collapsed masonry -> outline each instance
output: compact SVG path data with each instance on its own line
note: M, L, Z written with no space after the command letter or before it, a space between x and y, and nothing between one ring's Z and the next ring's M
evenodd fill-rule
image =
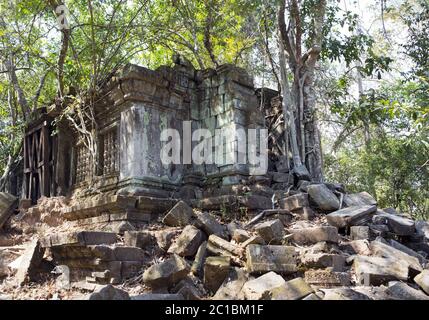
M98 149L96 166L79 133L64 121L56 121L56 135L52 135L54 118L59 115L54 107L29 125L26 133L20 218L37 214L44 217L42 225L54 217L62 222L59 226L36 233L17 262L8 265L18 271L11 277L18 286L37 279L38 266L48 261L63 283L58 290L81 290L91 293L89 299L128 299L127 283L136 281L143 287L131 295L134 299L428 299L429 225L423 221L415 222L391 209L378 209L376 201L367 193L347 194L342 185L313 183L307 173L291 169L281 154L282 144L277 117L270 118L269 110L275 109L279 101L274 92L265 90L255 91L250 77L241 69L228 65L202 72L197 70L178 57L174 68L162 67L155 71L129 65L105 86L95 109L98 127ZM161 148L160 133L166 127L182 130L183 120L192 120L192 126L213 130L229 126L231 130L268 127L270 131L270 160L268 174L251 177L248 165L163 165L159 156ZM16 204L16 197L0 196L0 214L10 220L11 210ZM239 152L235 136L231 133L230 140L225 142L225 152ZM53 197L52 201L62 200L62 205L54 210L43 207L46 197ZM36 200L38 205L25 209ZM119 284L123 290L110 286ZM61 194L68 198L54 198Z

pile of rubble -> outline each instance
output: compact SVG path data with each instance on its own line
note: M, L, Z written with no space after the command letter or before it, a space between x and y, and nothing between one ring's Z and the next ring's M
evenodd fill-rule
M332 300L429 299L429 222L415 221L390 209L380 209L372 196L365 192L352 194L345 193L343 186L335 184L313 184L302 180L294 189L274 193L273 209L266 209L251 217L244 216L241 220L228 221L228 216L218 211L202 211L181 200L161 201L144 197L124 197L117 195L101 205L77 205L60 207L61 215L71 221L65 221L66 228L56 228L33 234L31 241L19 246L0 247L0 280L0 292L12 294L20 287L30 288L36 284L50 283L50 298L75 299L213 299ZM0 221L6 220L4 212L10 216L10 209L15 199L2 199ZM5 264L5 251L18 251L11 263ZM149 206L158 208L156 216L138 210ZM124 214L119 208L128 208Z

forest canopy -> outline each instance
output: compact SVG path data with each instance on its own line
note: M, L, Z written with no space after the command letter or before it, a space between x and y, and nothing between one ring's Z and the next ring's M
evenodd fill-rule
M96 91L119 69L130 62L153 68L172 63L172 55L177 54L184 56L198 69L215 68L227 62L244 68L254 77L256 87L268 87L281 92L289 152L295 166L305 165L316 181L341 182L351 191L367 191L376 197L381 207L392 207L418 218L429 218L429 212L429 4L428 0L204 0L0 0L0 189L4 188L8 176L21 157L23 131L33 111L41 107L73 100L72 107L93 98ZM64 112L74 112L73 107Z

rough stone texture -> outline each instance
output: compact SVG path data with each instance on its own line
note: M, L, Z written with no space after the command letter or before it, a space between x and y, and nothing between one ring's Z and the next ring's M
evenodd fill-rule
M211 235L208 240L208 242L207 249L214 254L218 255L229 256L236 256L240 257L243 253L243 251L244 251L242 247L234 244L223 239L215 235Z
M293 213L299 215L299 217L303 220L312 220L316 215L314 211L309 207L302 207L304 208L297 209L293 211Z
M129 294L125 291L117 288L109 284L98 288L92 293L88 296L88 300L130 300Z
M423 269L418 259L408 254L380 241L372 241L370 245L371 250L373 255L376 256L400 261L404 264L408 265L409 269L418 272L422 271Z
M41 239L41 243L42 247L54 247L66 245L79 245L86 246L90 245L107 244L112 244L116 242L117 238L116 233L108 232L86 231L81 231L79 232L72 232L58 233L47 236Z
M350 273L346 272L336 272L329 268L328 269L318 270L312 270L306 271L304 275L305 281L307 283L314 286L327 288L331 287L340 286L349 286L351 283L351 278Z
M158 264L153 265L146 270L143 275L143 280L145 284L153 288L168 287L173 285L181 280L186 277L189 272L189 266L184 259L177 255L172 255L174 256Z
M349 207L352 206L376 205L377 205L377 202L369 193L365 192L359 192L361 193L357 193L349 194L345 195L343 201L345 205Z
M308 195L309 193L310 200L314 202L319 209L323 211L331 211L338 210L340 206L339 200L333 192L327 188L325 184L317 184L313 185L309 185L307 189Z
M240 229L235 229L232 234L232 239L236 241L238 243L242 243L248 240L251 236L246 230Z
M427 259L424 256L410 248L392 239L389 240L389 245L396 249L401 251L405 253L418 259L421 265L423 266L427 263Z
M286 281L279 275L274 272L269 272L255 279L247 281L243 286L242 290L244 295L245 299L250 300L261 300L269 298L271 296L271 292L277 288L285 285Z
M269 292L271 300L298 300L314 292L314 290L300 277L288 281L282 286L275 288Z
M207 241L204 241L199 247L195 256L195 259L193 263L191 268L191 272L195 275L199 275L202 269L207 253Z
M307 268L326 268L331 267L335 271L341 272L344 268L346 260L344 256L338 254L318 253L307 253L302 256L300 260L301 260L301 264Z
M202 231L193 226L189 225L184 228L182 232L173 244L169 247L168 253L175 253L183 257L187 257L195 255L199 247L204 240L204 235Z
M350 238L353 240L362 240L369 239L370 237L370 230L368 226L353 226L351 227L350 228Z
M387 294L391 295L397 299L404 300L429 300L429 296L428 296L421 291L413 288L405 283L401 282L397 282L389 286L387 290L386 289Z
M126 231L124 234L124 243L126 246L130 246L135 247L144 248L151 245L155 242L154 236L147 232L141 231Z
M310 181L311 179L310 174L308 170L305 165L300 165L302 166L297 166L293 168L293 173L297 178L299 180L305 180Z
M14 196L10 194L4 192L0 192L0 229L3 229L2 228L5 223L9 218L12 215L13 211L18 204L18 199Z
M242 289L244 285L249 279L247 272L242 269L234 267L235 268L230 268L228 275L216 293L213 297L214 300L239 300L244 299L243 292L242 294Z
M155 239L156 237L157 244L162 251L167 251L171 245L173 238L181 231L177 229L173 229L175 230L161 230L154 233Z
M183 227L189 224L191 220L191 218L193 214L193 209L183 201L179 201L165 216L163 219L163 223L169 226L178 227Z
M41 247L40 243L36 238L29 243L24 252L21 258L20 264L16 276L16 280L19 287L29 280L31 280L34 275L36 269L42 261L45 249Z
M227 238L227 232L226 227L225 227L218 222L212 215L206 212L202 212L204 213L195 213L196 220L195 218L194 225L198 228L204 231L208 235L216 235L222 238Z
M318 227L295 229L290 229L288 230L292 236L292 240L296 243L301 245L304 244L312 244L324 241L328 242L337 243L339 238L338 236L338 232L337 228L330 226L322 226Z
M297 271L297 253L294 247L271 245L257 245L253 244L246 247L246 253L247 269L249 273L265 273L271 271L286 274L290 274Z
M353 268L357 278L357 283L367 285L379 285L387 282L393 280L404 280L404 281L408 279L408 266L407 264L395 259L395 260L385 258L377 257L357 256L353 261Z
M328 223L339 228L341 228L363 224L371 219L371 215L376 211L376 206L353 206L338 210L327 215L327 219Z
M425 221L423 221L419 220L421 221L416 221L415 226L416 229L418 234L422 235L428 242L429 240L429 223Z
M411 235L415 233L415 224L413 220L397 215L384 212L385 211L378 210L376 216L375 214L372 221L376 224L386 224L392 232L398 235L402 236L406 236Z
M332 289L323 289L324 295L325 293L323 300L370 300L370 298L366 295L350 288L334 288Z
M267 244L281 244L284 233L284 227L282 222L278 219L274 220L272 220L260 223L254 227L257 232L264 240Z
M240 245L244 248L251 244L255 244L264 245L266 244L264 240L261 236L257 235L251 237Z
M309 194L303 193L298 193L300 194L293 195L289 197L279 200L279 204L280 208L287 210L292 211L303 208L309 206L308 195Z
M204 268L204 286L211 292L216 292L222 284L229 273L231 258L223 256L217 257L207 257Z
M429 270L424 270L414 278L414 282L417 283L424 292L429 295Z

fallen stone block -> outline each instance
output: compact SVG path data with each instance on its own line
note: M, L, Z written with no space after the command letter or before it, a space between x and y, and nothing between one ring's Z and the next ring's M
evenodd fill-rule
M328 242L337 243L339 239L338 232L337 228L330 226L322 226L318 227L295 229L288 229L289 233L292 234L292 240L296 243L300 245L309 244L314 244L318 242L322 242L324 241Z
M242 256L244 251L242 247L238 245L236 245L221 238L220 237L213 234L213 235L209 236L208 241L207 249L211 252L216 255L227 256L235 256L240 257Z
M396 259L391 259L379 257L357 256L353 261L353 265L352 267L355 273L358 284L369 285L380 285L388 282L392 280L402 280L406 281L408 278L408 264L402 262Z
M380 241L372 241L370 245L371 250L373 255L376 256L393 260L398 260L405 264L409 267L410 271L417 272L421 272L423 269L418 259L408 254Z
M229 256L219 256L215 257L207 257L204 268L204 286L211 292L216 292L224 281L228 275L230 267L231 259Z
M297 209L292 212L297 215L298 215L301 220L312 220L316 215L316 213L309 207L302 207L304 208Z
M193 213L193 209L183 201L179 201L164 217L163 219L163 223L169 226L176 227L184 227L190 223Z
M359 193L347 194L345 195L343 200L344 204L348 207L355 206L376 205L377 205L377 202L369 193L365 192L361 192Z
M38 240L34 238L27 246L24 252L20 258L20 264L15 277L18 285L20 286L27 282L27 281L32 280L35 274L35 270L40 264L43 258L45 250L46 249L42 248Z
M0 230L6 222L10 217L17 206L18 204L18 199L14 196L10 194L4 192L0 192Z
M370 298L366 295L350 288L333 288L331 289L321 289L324 293L323 301L324 300L370 300Z
M113 253L115 257L115 260L120 261L143 261L147 260L145 256L145 251L142 249L137 247L121 246L115 246L113 249Z
M108 284L108 285L103 286L99 287L92 293L86 298L89 300L130 300L129 294L125 291Z
M241 244L242 247L245 248L249 245L252 244L257 244L264 245L266 244L264 240L261 236L257 235L250 237L249 239L242 243Z
M192 274L197 275L199 275L202 269L204 262L206 258L207 252L207 241L204 241L199 247L195 256L194 262L193 263L191 269Z
M313 293L315 291L300 277L288 281L283 285L279 287L275 288L269 292L270 296L270 300L298 300L303 298Z
M329 268L325 269L317 270L309 270L305 272L304 277L306 283L313 286L326 288L340 286L347 286L351 285L351 276L349 272L336 272Z
M183 296L184 300L201 300L203 294L202 290L198 289L196 284L195 284L191 278L186 278L182 280L171 290L171 293L175 293Z
M429 295L429 270L424 270L414 278L414 282L418 284L421 289Z
M311 201L315 203L317 208L323 211L331 211L338 210L340 206L339 200L333 192L327 188L325 184L315 184L308 186L307 191Z
M368 240L355 240L344 244L342 244L341 249L347 251L351 254L361 255L368 256L372 254L370 247L370 244Z
M393 214L388 213L378 210L376 215L373 216L373 223L378 224L384 224L388 226L390 231L400 236L408 236L413 234L416 232L415 228L415 224L413 220Z
M242 294L242 289L244 285L249 279L247 272L242 269L234 267L235 268L230 268L228 275L212 299L217 300L240 300L244 299L243 292Z
M193 223L197 228L202 230L208 235L215 235L225 239L229 238L228 237L228 233L226 227L221 224L210 214L206 212L201 212L203 213L195 213L194 215L195 219Z
M189 272L189 266L184 259L177 255L173 255L172 257L158 264L153 265L146 270L143 275L143 282L147 285L153 288L171 287L172 286L181 280L186 277Z
M429 223L425 221L421 221L421 220L415 222L415 227L418 234L422 236L427 240L425 241L429 241Z
M351 227L350 228L350 238L353 240L362 240L369 239L370 237L370 230L368 226L353 226Z
M232 233L232 239L238 243L242 243L248 240L251 236L246 230L236 228Z
M153 293L147 293L149 294L144 294L133 296L132 295L131 300L143 301L146 300L166 301L173 300L184 300L184 297L180 294L179 293L175 294L171 294Z
M309 268L327 268L329 267L333 269L333 271L341 272L344 268L346 260L344 256L338 254L318 253L307 253L301 257L301 263L304 267Z
M41 243L43 247L53 247L67 245L79 245L84 246L104 244L114 244L117 239L116 233L108 232L86 231L81 231L79 232L69 232L59 233L53 234L42 239Z
M271 296L271 292L277 288L285 285L286 281L279 275L274 272L269 272L255 279L247 281L243 286L242 291L245 299L250 300L260 300L267 299Z
M309 207L308 194L304 193L298 193L300 194L293 195L289 197L285 198L279 200L279 205L281 209L284 209L290 211L294 211L305 207Z
M292 171L292 173L296 176L297 180L304 180L311 181L311 177L309 172L305 165L301 165L299 166L295 166Z
M168 251L170 253L175 253L181 256L186 257L194 256L202 242L203 242L205 237L204 233L200 230L191 225L189 225L184 228L182 232L176 240L170 247Z
M127 246L137 247L140 248L144 248L151 245L155 242L154 236L147 232L141 231L126 231L124 234L124 244Z
M262 237L267 244L281 244L284 234L284 227L282 222L278 219L274 220L272 220L260 223L255 226L255 229L258 234Z
M327 220L329 224L339 228L349 227L350 226L361 225L371 220L372 214L376 212L376 206L354 206L338 210L327 215Z
M386 291L386 293L390 295L399 300L429 300L429 296L428 296L421 291L413 288L405 283L403 282L395 282L394 284L390 285Z
M180 233L180 229L172 229L170 230L164 230L156 231L154 234L157 244L160 249L167 252L175 236L179 234Z
M257 245L253 244L246 247L246 266L249 273L264 273L272 271L284 274L290 274L297 271L297 253L294 247L289 246L269 245Z
M427 263L427 259L421 254L406 246L392 239L389 240L389 245L396 249L401 251L405 253L418 259L421 265L423 266Z

